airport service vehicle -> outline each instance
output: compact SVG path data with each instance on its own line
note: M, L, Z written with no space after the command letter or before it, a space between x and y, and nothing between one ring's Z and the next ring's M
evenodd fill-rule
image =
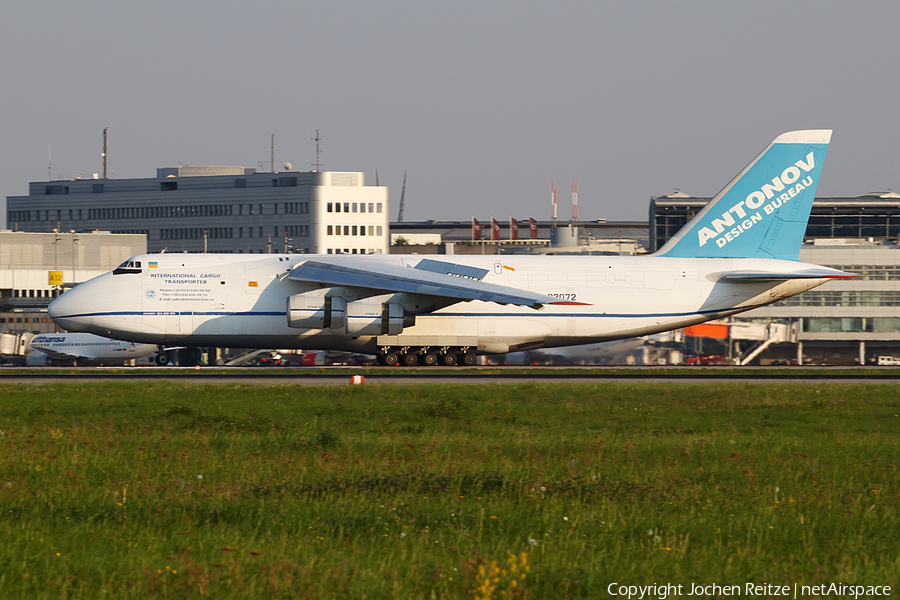
M48 364L89 365L105 365L121 363L131 359L136 359L157 352L157 346L153 344L142 344L103 337L88 333L57 333L36 335L31 342L26 364L30 366L43 366Z
M850 273L797 261L799 252L832 130L807 130L779 135L659 251L649 256L453 256L443 260L401 255L301 255L165 254L135 256L111 272L92 279L55 299L48 313L61 328L145 344L267 348L311 348L376 354L382 364L474 364L478 355L592 343L655 334L735 314L785 299Z

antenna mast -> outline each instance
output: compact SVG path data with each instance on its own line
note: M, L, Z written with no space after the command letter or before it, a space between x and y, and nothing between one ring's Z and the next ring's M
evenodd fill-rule
M401 193L400 204L399 209L398 222L403 222L403 218L405 202L405 189L407 172L405 169L403 183Z
M103 163L103 180L107 179L107 146L108 148L107 139L107 133L108 127L104 127L103 132L103 149L102 153Z
M320 129L315 129L316 135L314 139L316 143L316 161L314 165L314 171L319 172L321 168L320 159L320 139L321 141L320 133Z
M572 181L572 219L574 224L577 225L578 219L578 196L577 181Z
M555 231L556 227L557 213L557 197L555 185L553 179L551 182L551 231Z
M275 166L274 157L274 133L272 133L271 136L271 156L270 154L271 161L270 166L271 164L271 170L274 174L275 170L274 164Z

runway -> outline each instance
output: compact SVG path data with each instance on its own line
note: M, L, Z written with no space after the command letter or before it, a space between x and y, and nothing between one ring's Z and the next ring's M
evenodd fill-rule
M703 368L691 367L434 367L427 368L380 367L323 367L229 368L225 367L39 368L0 368L0 384L43 384L55 382L122 381L172 381L201 384L308 385L348 385L352 376L363 376L365 384L478 384L512 382L573 382L628 381L652 383L679 383L727 381L818 383L854 383L875 382L893 384L900 382L900 369L893 367L785 367L766 368L724 367Z

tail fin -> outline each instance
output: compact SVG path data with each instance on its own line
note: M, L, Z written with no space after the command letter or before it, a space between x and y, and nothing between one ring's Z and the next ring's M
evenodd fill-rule
M775 258L796 260L802 243L826 152L832 134L832 130L806 130L786 133L779 136L659 250L656 256L730 258Z

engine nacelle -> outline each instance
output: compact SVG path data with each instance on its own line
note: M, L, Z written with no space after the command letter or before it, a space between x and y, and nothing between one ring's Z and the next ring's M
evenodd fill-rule
M400 304L357 301L346 304L347 313L345 332L349 335L355 336L370 335L396 335L402 332L404 324L404 310Z
M375 302L357 301L347 303L343 298L306 294L298 294L287 298L287 318L289 327L300 329L327 329L353 336L376 335L396 335L402 332L405 324L410 325L414 324L414 315L406 316L403 308L400 304Z
M347 302L341 297L327 297L299 294L287 297L287 319L289 327L301 329L344 329L345 321Z
M301 361L303 366L324 366L326 357L327 356L325 352L311 352L303 355Z

